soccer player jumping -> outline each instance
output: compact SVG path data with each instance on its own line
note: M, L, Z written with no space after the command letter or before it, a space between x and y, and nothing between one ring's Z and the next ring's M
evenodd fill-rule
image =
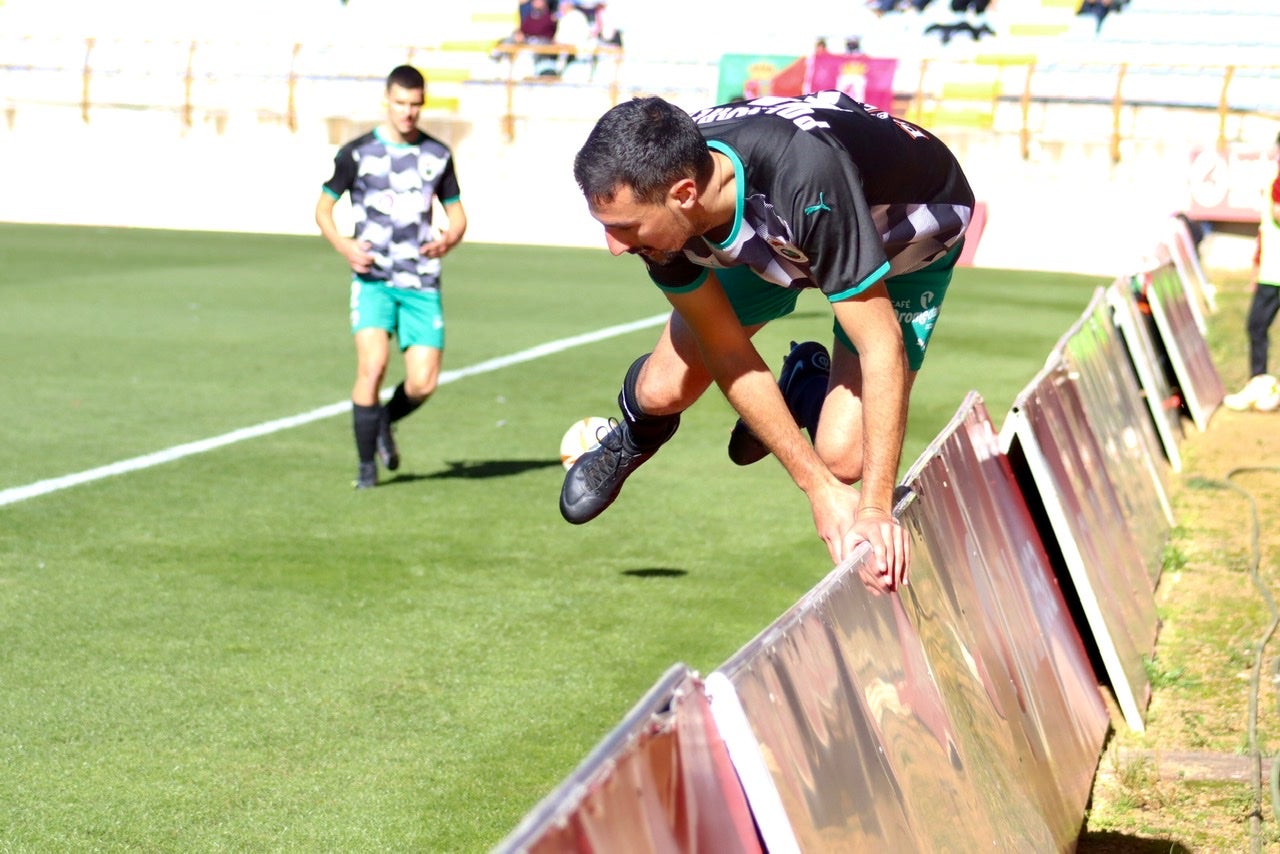
M626 478L675 433L683 413L714 381L741 417L730 436L729 456L743 466L773 453L809 499L816 529L837 564L865 540L875 555L862 580L871 590L883 593L907 581L910 541L892 511L910 393L956 263L975 200L956 158L941 141L919 127L836 92L819 92L797 99L773 97L712 107L690 114L657 97L639 98L614 106L600 118L575 158L574 175L614 254L638 254L674 309L652 352L638 358L625 375L619 397L622 419L597 449L584 454L565 476L559 507L569 523L587 523L614 502ZM830 351L814 341L793 345L777 382L750 340L768 321L790 313L803 288L821 289L834 310L834 342Z

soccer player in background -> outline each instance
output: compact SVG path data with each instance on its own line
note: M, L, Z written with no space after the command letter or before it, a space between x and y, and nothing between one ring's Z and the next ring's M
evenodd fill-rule
M575 176L612 252L639 255L674 310L654 349L633 363L621 384L622 421L567 472L560 499L562 515L576 525L593 519L613 502L627 477L675 433L681 414L715 381L741 418L730 435L729 457L742 466L774 453L809 500L817 531L837 564L866 540L875 556L861 578L871 591L890 591L907 580L910 542L892 510L911 388L963 243L975 199L960 166L945 145L923 129L833 91L795 99L771 97L708 108L691 115L660 98L635 99L612 108L598 121L575 158ZM817 341L792 345L777 384L750 339L766 322L790 313L802 288L820 288L834 310L834 346L830 353ZM812 447L798 428L809 430Z
M467 224L450 148L417 127L425 96L425 79L417 69L403 64L390 72L385 87L386 118L378 127L344 144L336 154L333 175L324 183L314 214L321 233L352 269L350 307L357 362L356 377L352 392L354 437L358 456L357 488L371 488L378 483L377 457L388 470L397 470L400 460L390 425L416 410L437 388L445 339L441 297L441 258L462 240ZM379 395L394 333L404 359L405 377L383 407ZM334 205L344 193L349 193L354 217L354 236L341 235L334 220ZM433 199L439 200L449 223L442 231L433 225Z

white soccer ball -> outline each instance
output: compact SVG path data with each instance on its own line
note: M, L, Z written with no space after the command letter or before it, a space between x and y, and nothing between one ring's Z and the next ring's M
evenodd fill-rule
M560 454L561 462L566 469L570 468L581 454L597 446L601 438L608 434L611 428L609 420L598 416L589 416L574 422L565 433L561 441Z

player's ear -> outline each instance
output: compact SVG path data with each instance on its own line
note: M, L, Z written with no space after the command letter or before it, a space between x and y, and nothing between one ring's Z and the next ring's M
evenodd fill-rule
M697 184L692 178L682 178L673 184L668 192L668 198L677 206L683 209L689 209L696 203L699 197Z

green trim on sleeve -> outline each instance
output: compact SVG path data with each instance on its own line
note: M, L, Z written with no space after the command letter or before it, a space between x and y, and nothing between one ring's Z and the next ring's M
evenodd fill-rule
M655 281L655 285L661 290L666 293L686 293L691 292L699 288L706 280L710 271L708 268L703 268L698 277L695 281L689 284L681 286L665 286Z
M734 168L736 177L736 192L734 221L729 236L723 241L718 243L704 237L707 242L721 250L734 244L743 222L743 212L745 204L745 170L741 159L735 150L719 140L710 140L706 143L710 149L720 153L729 158Z
M855 286L839 293L827 296L828 301L833 303L854 297L864 291L885 276L891 267L887 259L876 271L861 282Z
M336 193L326 185L322 185L322 192L323 192L330 197L335 200L339 199L342 195L340 193Z

